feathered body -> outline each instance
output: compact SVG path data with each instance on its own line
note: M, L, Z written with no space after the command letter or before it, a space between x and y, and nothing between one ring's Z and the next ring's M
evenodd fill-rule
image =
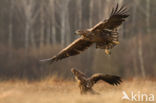
M66 58L70 56L78 55L79 54L83 51L89 47L93 44L95 43L96 44L96 48L104 49L106 54L110 54L110 49L111 49L115 46L119 44L119 40L118 39L119 37L118 28L122 23L129 15L127 13L127 9L123 6L119 8L117 3L117 5L116 8L113 8L109 18L105 20L100 22L96 25L93 27L89 29L83 30L78 30L74 33L81 36L65 48L58 53L57 55L52 57L52 58L41 60L42 61L47 61L51 63L55 61L57 61Z

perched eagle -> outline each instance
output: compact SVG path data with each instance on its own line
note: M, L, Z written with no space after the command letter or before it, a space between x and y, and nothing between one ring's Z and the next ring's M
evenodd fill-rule
M109 19L103 20L105 21L100 21L98 24L93 27L89 29L83 30L78 30L74 33L81 36L80 37L74 41L72 43L62 50L56 55L51 58L47 59L40 60L43 61L47 61L51 63L55 61L57 61L66 58L70 56L78 55L79 54L83 51L89 47L93 44L95 43L96 44L96 48L104 49L106 54L110 54L110 49L111 49L115 46L119 44L118 38L119 36L118 30L117 29L122 23L129 15L127 13L127 8L126 8L123 6L119 8L118 3L116 7L112 9Z
M83 94L89 93L96 94L100 94L96 92L92 89L92 88L94 84L95 84L100 80L102 80L112 85L117 85L121 83L122 82L120 77L119 76L111 75L104 75L100 73L93 74L92 76L88 78L85 74L81 72L76 69L72 68L71 71L75 77L75 78L77 81L80 89L80 93Z

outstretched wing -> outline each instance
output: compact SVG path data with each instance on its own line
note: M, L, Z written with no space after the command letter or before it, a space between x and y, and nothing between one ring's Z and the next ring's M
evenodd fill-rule
M119 76L111 75L106 74L108 75L98 74L93 74L95 75L91 76L90 80L94 83L99 82L97 81L102 80L112 85L119 85L122 81L120 77Z
M52 63L52 62L60 60L66 58L70 56L73 56L79 54L93 44L92 43L92 42L85 40L84 37L81 37L77 39L65 48L62 50L55 56L51 58L47 59L39 60L42 61L48 62Z
M92 28L93 31L99 29L101 30L106 29L112 30L116 28L121 25L124 20L125 22L125 17L126 19L129 15L127 13L127 8L124 6L123 6L119 8L118 3L116 7L117 8L113 8L111 13L109 19L103 21L99 23Z

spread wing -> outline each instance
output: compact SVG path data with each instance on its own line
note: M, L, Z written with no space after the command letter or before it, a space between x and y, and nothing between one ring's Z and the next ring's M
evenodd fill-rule
M114 29L121 25L124 20L125 22L125 17L126 19L129 15L127 13L127 8L124 6L123 6L119 8L118 3L116 7L117 8L113 8L111 13L109 19L105 20L101 22L100 22L91 29L94 30L101 29L99 30L108 29L113 30Z
M57 55L52 57L52 58L40 60L41 61L43 61L51 63L55 61L56 61L66 58L70 56L78 55L79 54L93 44L92 43L92 42L85 40L84 37L81 37L79 38L74 41L69 45L58 53Z
M94 83L99 82L97 81L102 80L112 85L119 85L122 81L120 77L119 76L111 75L106 74L108 75L98 74L93 74L95 75L91 76L90 80Z

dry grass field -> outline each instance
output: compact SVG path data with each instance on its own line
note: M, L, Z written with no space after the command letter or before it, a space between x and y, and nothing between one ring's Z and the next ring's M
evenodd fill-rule
M156 97L156 80L143 80L139 79L123 80L122 84L118 86L112 86L104 82L100 82L95 85L94 88L96 91L100 92L101 95L80 95L79 90L76 83L73 81L67 80L47 79L46 80L35 82L31 82L15 80L5 81L1 81L0 84L0 103L133 103L129 101L120 99L123 97L122 91L129 93L133 90L137 94L139 90L141 92L139 93L154 94ZM156 103L156 101L154 102L151 103ZM145 103L143 102L138 102L141 103ZM149 102L144 102L147 103Z

